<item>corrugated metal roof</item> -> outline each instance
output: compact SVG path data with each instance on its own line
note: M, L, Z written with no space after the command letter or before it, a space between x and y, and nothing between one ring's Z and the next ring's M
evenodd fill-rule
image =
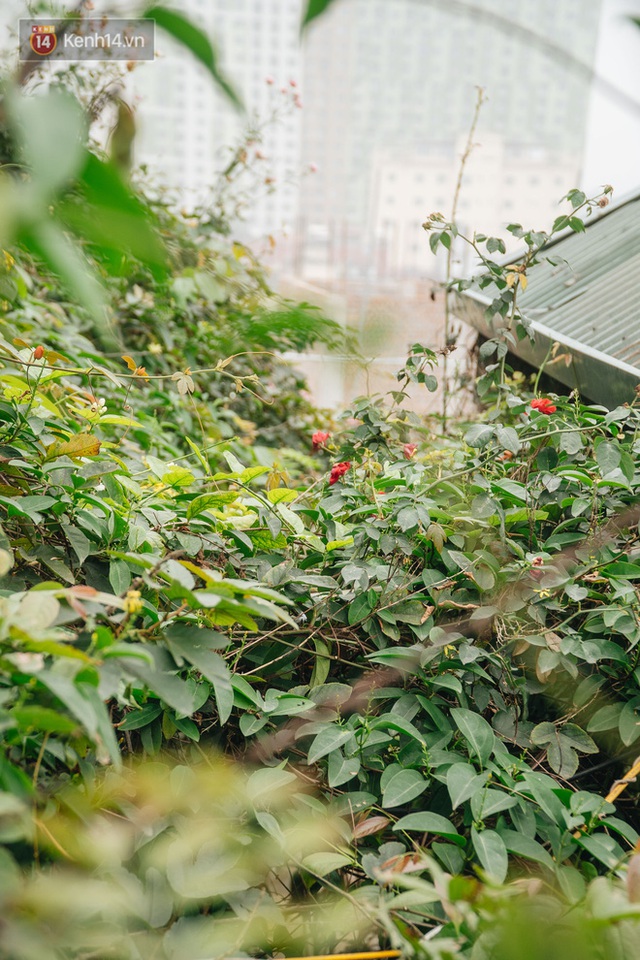
M544 261L529 270L529 288L517 298L521 312L532 324L537 343L523 341L512 351L534 365L543 364L551 343L558 341L572 359L569 363L556 363L547 371L557 379L594 400L609 405L632 400L635 385L640 383L640 195L636 195L591 221L583 233L571 233L554 241L544 252L558 262L554 265ZM477 288L472 288L458 298L458 315L490 337L494 334L483 312L491 298Z

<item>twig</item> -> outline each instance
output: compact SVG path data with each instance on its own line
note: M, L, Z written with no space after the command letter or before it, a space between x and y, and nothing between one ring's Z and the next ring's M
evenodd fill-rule
M460 162L454 195L451 214L451 222L455 224L459 201L466 165L475 145L474 139L481 108L485 99L484 88L477 87L477 96L473 116L466 144ZM448 367L448 352L451 330L451 291L446 289L444 305L445 314L444 321L444 346L442 374L443 391L442 402L442 431L446 434L448 398L448 385L447 381ZM448 287L452 277L453 248L454 244L452 240L447 250L446 273L446 282Z

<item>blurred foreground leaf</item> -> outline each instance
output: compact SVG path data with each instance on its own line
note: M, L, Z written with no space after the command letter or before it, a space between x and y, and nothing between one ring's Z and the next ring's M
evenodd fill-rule
M220 89L231 103L239 110L244 110L242 100L229 82L221 72L218 63L217 52L206 34L185 17L180 14L161 6L152 6L145 12L144 16L155 20L158 26L188 48L191 52L207 69Z

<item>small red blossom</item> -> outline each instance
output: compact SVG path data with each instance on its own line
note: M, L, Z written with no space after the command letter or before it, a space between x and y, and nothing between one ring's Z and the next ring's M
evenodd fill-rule
M531 401L530 407L542 413L548 415L555 413L557 408L549 398L538 398Z
M44 347L41 345L39 345L35 348L33 356L35 360L41 360L44 355Z
M312 442L313 450L316 451L325 445L330 436L329 432L320 431L316 431L312 436Z
M332 467L329 480L329 485L334 485L351 467L351 462L346 461L337 464Z
M403 453L404 457L408 460L412 459L415 455L418 448L417 444L411 443L406 443L403 448Z

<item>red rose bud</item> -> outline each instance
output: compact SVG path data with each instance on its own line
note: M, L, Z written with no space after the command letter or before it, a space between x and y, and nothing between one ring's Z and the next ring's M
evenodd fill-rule
M403 452L405 459L409 460L414 457L418 448L417 444L411 443L406 443L403 448Z
M39 360L43 358L44 354L44 347L41 345L39 345L35 348L33 356L35 360Z
M346 461L335 465L332 467L329 480L329 485L334 485L351 467L351 462Z
M325 445L330 436L329 432L320 431L316 431L312 436L312 440L313 450L316 451Z
M557 408L549 398L539 398L533 400L530 405L532 409L534 409L546 415L552 414L556 412Z

